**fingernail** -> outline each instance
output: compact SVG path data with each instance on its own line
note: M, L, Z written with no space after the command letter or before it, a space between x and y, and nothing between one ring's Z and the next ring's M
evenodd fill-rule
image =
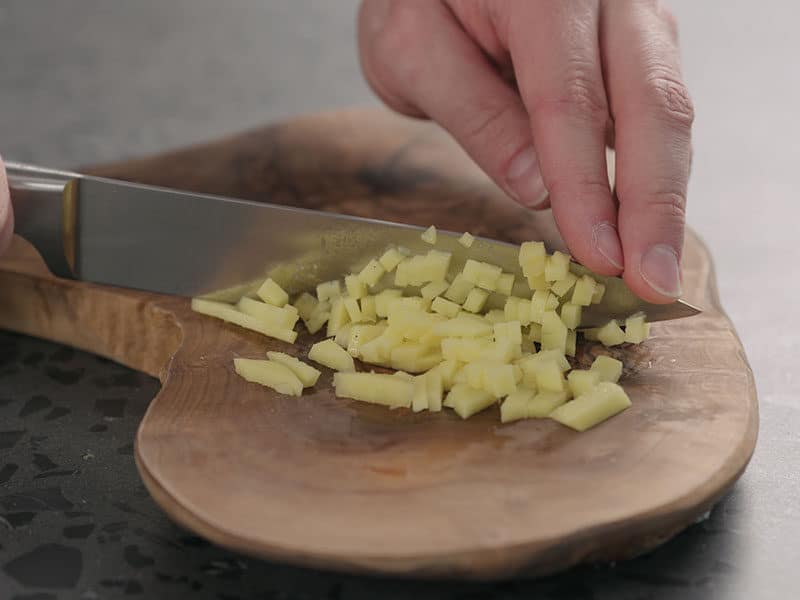
M623 263L623 254L617 231L615 227L608 223L599 223L593 227L593 240L595 248L611 265L620 270L624 268Z
M662 244L657 244L648 249L642 258L640 266L640 272L644 280L650 285L653 290L666 297L677 298L681 296L682 292L680 280L680 270L677 253L669 246Z
M506 179L509 190L520 203L529 208L536 208L545 203L548 193L544 185L535 151L533 146L529 146L514 157L507 170Z

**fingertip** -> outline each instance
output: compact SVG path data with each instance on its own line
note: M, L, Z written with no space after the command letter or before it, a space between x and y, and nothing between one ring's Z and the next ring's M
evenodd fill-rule
M668 244L654 244L642 253L635 261L637 267L626 269L624 279L629 288L640 297L649 302L657 304L664 304L674 302L682 296L682 278L679 253Z

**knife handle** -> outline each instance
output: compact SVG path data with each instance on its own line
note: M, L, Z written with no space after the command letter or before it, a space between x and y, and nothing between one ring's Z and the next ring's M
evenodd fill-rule
M75 173L13 162L5 162L13 210L15 217L15 232L33 244L40 253L53 274L65 278L74 278L73 272L77 219L77 207L76 196L70 192L72 188L69 183L81 176Z

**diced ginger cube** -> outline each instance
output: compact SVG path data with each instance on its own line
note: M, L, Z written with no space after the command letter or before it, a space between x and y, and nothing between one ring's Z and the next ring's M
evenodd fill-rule
M544 243L535 241L521 243L519 255L519 263L525 276L528 277L542 275L544 272L547 255Z
M360 306L357 299L350 297L346 297L343 299L345 308L348 314L350 321L354 323L362 322L362 315L361 311Z
M566 355L567 328L564 324L559 316L553 311L547 311L543 314L542 321L542 340L541 342L543 350L557 350Z
M350 330L348 342L346 348L349 354L354 357L360 358L360 349L366 344L383 334L386 329L386 325L369 325L361 324L359 325L353 325Z
M436 243L437 239L437 231L435 226L432 225L421 234L421 239L425 242L432 245Z
M397 289L386 289L375 295L375 307L378 318L386 318L388 315L390 301L392 301L398 298L402 297L402 291Z
M236 308L243 313L250 315L262 321L267 325L283 329L291 330L294 326L299 318L298 312L296 308L290 305L279 307L263 302L245 296L241 298L237 304Z
M488 342L482 339L468 338L444 338L441 343L442 355L444 359L456 360L462 362L471 362L479 359L483 350L488 346Z
M313 345L308 352L308 358L320 364L330 368L336 371L356 371L356 366L353 361L353 357L349 355L345 349L332 340L323 340Z
M555 251L551 256L547 257L544 270L545 280L552 282L562 280L566 278L569 271L570 256L559 251Z
M510 296L513 290L515 279L514 275L511 273L502 273L497 280L496 285L496 292L502 294L506 296Z
M597 339L606 346L612 346L621 344L625 342L625 332L620 327L618 323L614 320L612 320L597 331Z
M377 319L377 313L375 296L368 295L360 299L360 308L363 322L375 322Z
M304 319L304 323L310 334L315 334L326 324L330 317L331 311L331 306L330 302L326 301L324 302L318 302L308 319Z
M555 361L545 361L538 364L534 367L535 376L537 389L541 391L547 391L560 392L565 390L565 380L562 372Z
M560 315L562 321L566 327L573 330L578 328L580 324L582 313L582 306L568 302L562 306Z
M431 332L440 337L486 337L492 334L492 325L482 318L471 314L463 313L455 317L435 324L431 329Z
M346 349L348 347L351 335L351 333L353 326L352 322L340 328L333 339L340 346Z
M386 272L383 266L376 260L372 259L358 274L358 278L364 283L371 288L375 286Z
M450 284L447 281L443 280L441 281L434 281L427 284L421 288L420 293L422 297L431 300L441 295L448 289Z
M310 318L314 310L319 302L315 297L305 291L295 300L294 305L301 319L305 321Z
M256 293L263 301L274 306L281 307L285 306L288 303L289 297L286 291L278 285L275 281L268 277L258 289Z
M506 322L495 323L493 327L494 337L496 341L507 340L515 344L522 344L522 335L520 321L508 321Z
M599 373L600 381L610 382L615 383L619 381L622 373L623 365L621 361L605 355L596 357L589 369Z
M317 285L316 290L318 301L323 302L333 300L341 295L341 288L340 283L337 279L332 281L324 282Z
M210 300L195 298L191 300L191 307L193 311L220 319L257 332L292 344L296 339L297 333L290 329L273 324L269 324L258 318L240 311L228 304Z
M475 286L475 284L465 279L462 273L458 273L454 278L444 295L445 298L453 302L460 304L464 303L469 293Z
M550 282L545 279L544 272L536 275L530 275L526 276L527 281L528 285L531 290L548 290L550 286Z
M413 385L413 391L411 408L413 412L420 412L428 409L428 401L427 384L425 379L425 375L419 375L421 376L414 377L412 381Z
M587 306L591 305L596 285L596 281L589 275L584 275L576 281L571 298L571 303L583 306Z
M549 303L548 300L552 295L549 290L536 290L533 294L530 305L530 318L532 322L541 324L544 312L549 309L547 307Z
M565 355L574 357L576 355L577 343L577 335L575 330L568 330L567 333Z
M302 394L303 385L300 379L285 365L269 360L261 360L242 358L234 358L234 366L236 373L249 382L257 383L270 388L282 394L297 396Z
M569 388L575 398L592 390L600 381L600 375L599 370L593 370L572 370L567 377Z
M496 403L496 398L484 390L478 390L464 384L457 384L451 389L446 398L445 405L453 408L458 415L466 419Z
M294 373L301 382L304 387L311 387L315 385L321 373L319 370L291 355L280 352L268 351L267 356L270 361L282 364Z
M595 289L592 295L591 304L599 304L603 299L606 288L605 284L596 281Z
M502 269L498 266L472 259L468 259L465 264L462 274L465 280L469 281L475 285L488 291L494 291L497 287L497 282L502 273Z
M630 343L639 344L646 340L649 334L649 324L645 322L645 316L642 314L638 314L627 318L625 325L625 341Z
M511 296L506 299L504 306L504 316L506 320L520 320L519 315L519 311L520 301L523 299L513 296Z
M521 357L521 344L516 344L508 340L502 340L488 343L481 353L479 358L504 363L508 363L516 359Z
M374 404L379 404L393 408L402 407L411 407L414 391L413 380L386 374L339 372L334 374L333 382L336 396L353 399Z
M486 290L476 287L469 292L463 305L463 309L472 313L478 313L483 309L490 294Z
M553 293L559 297L564 297L574 286L577 280L577 276L570 272L568 272L565 278L557 281L553 282L550 289Z
M461 245L467 248L471 247L474 241L474 237L468 232L464 232L460 237L458 241Z
M427 372L430 373L436 372L440 375L443 389L448 390L452 388L456 374L463 366L459 361L453 360L444 360Z
M568 399L568 395L566 391L555 392L551 391L538 392L528 404L528 414L529 418L544 418L550 415L556 409L564 404Z
M492 309L483 315L484 319L493 325L497 323L501 323L506 321L505 315L503 310L499 309Z
M428 347L418 343L408 342L404 342L393 348L390 354L390 363L393 368L403 370L412 373L420 373L429 370L439 363L442 359L441 353L437 351L433 351Z
M367 285L354 274L345 276L345 286L348 295L356 300L360 299L368 294Z
M457 304L438 296L432 300L431 309L434 312L450 318L455 317L459 314L461 307Z
M338 296L332 303L328 320L327 333L327 337L331 337L335 336L339 329L345 325L350 321L350 317L346 307L344 298Z
M387 273L392 272L403 259L404 255L396 248L393 247L386 250L381 256L378 261Z
M507 423L528 418L528 407L530 402L534 397L534 391L524 388L519 388L505 399L502 404L500 409L501 415L501 423Z
M491 361L488 361L483 364L483 388L494 396L498 398L506 396L514 392L517 386L513 366L509 364L505 364Z
M609 382L601 382L590 392L582 395L560 406L549 415L552 419L577 431L584 431L602 422L624 410L631 405L630 399L625 392L619 385Z

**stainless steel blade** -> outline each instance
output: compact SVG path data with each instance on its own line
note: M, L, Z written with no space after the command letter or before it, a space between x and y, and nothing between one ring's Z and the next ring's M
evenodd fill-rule
M41 192L64 188L59 207L48 206L34 193L36 186L21 186L21 169L11 169L10 176L14 206L21 216L20 233L30 230L32 239L57 274L93 282L184 296L205 296L225 300L240 297L269 275L291 293L311 289L320 282L336 278L360 268L389 245L402 245L415 252L425 252L432 247L420 239L422 228L399 224L269 204L185 192L53 171ZM585 309L581 327L593 327L643 311L651 321L694 315L700 310L682 302L659 306L643 302L629 291L621 279L593 276L607 284L604 302ZM468 257L494 263L523 280L518 262L518 246L480 238L468 249L457 242L460 233L441 231L435 248L453 253L452 270L459 270ZM48 227L42 227L42 210L59 213L44 219ZM588 271L575 263L572 270L578 275ZM501 306L502 297L493 298L494 306Z

